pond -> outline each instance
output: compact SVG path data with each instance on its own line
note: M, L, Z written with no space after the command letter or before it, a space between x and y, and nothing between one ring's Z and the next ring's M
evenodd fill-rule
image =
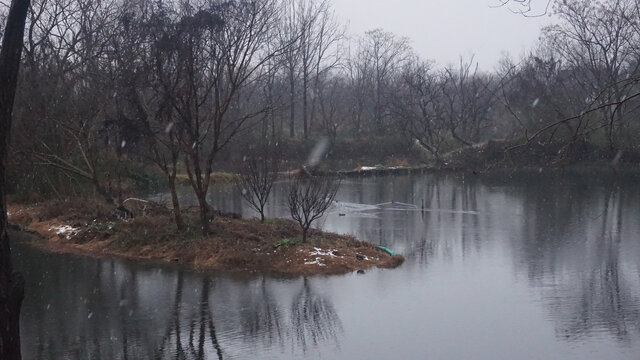
M138 263L117 259L97 259L43 253L18 244L15 249L16 265L29 280L22 318L24 359L493 359L637 359L640 349L640 190L637 178L617 178L603 175L527 174L484 177L425 174L354 178L344 180L332 211L319 224L325 230L348 234L387 247L406 256L406 262L395 270L371 270L363 274L285 278L276 276L194 272L175 266ZM215 190L210 201L225 210L253 214L229 185ZM286 216L286 184L279 183L268 207L268 216ZM186 192L182 201L190 201Z

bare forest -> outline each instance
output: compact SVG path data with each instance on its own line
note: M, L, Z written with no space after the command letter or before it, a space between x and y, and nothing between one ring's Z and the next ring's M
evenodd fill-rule
M410 40L377 28L359 36L346 33L345 26L337 22L329 2L304 0L235 2L203 1L178 2L160 1L105 2L57 0L32 2L26 25L22 66L14 111L10 182L15 193L21 186L54 194L86 184L107 198L117 198L117 185L143 168L157 167L171 183L179 172L187 175L196 194L206 194L210 174L229 163L245 145L259 141L282 143L284 157L295 161L298 147L321 137L329 138L339 158L358 158L377 145L386 144L389 151L424 161L445 162L449 152L491 140L508 141L507 147L529 144L556 153L576 152L594 159L612 159L620 152L636 158L639 48L638 5L634 1L558 2L552 9L559 22L544 29L537 49L524 58L505 58L493 72L481 71L472 57L461 58L458 64L440 67L413 52Z
M524 56L505 55L492 70L484 70L472 55L462 56L456 64L440 65L412 49L412 40L379 28L353 35L335 13L330 0L112 0L54 0L0 1L0 52L1 206L2 216L0 318L17 324L24 282L12 269L8 239L5 192L11 201L23 203L91 196L109 205L122 218L134 217L136 210L126 201L153 192L168 192L167 208L178 231L189 231L177 190L186 188L194 194L199 231L204 237L214 232L210 227L219 210L209 199L211 185L221 176L235 176L236 187L265 223L265 206L275 181L288 175L293 187L289 195L289 210L302 229L304 244L311 226L333 204L340 182L335 173L372 167L386 169L425 167L478 172L498 168L637 165L640 160L640 6L636 0L561 0L546 2L542 13L532 12L530 1L506 0L497 2L522 17L552 14L554 23L543 28L534 49ZM0 355L19 358L17 328L1 337L10 341L0 345Z
M410 163L446 164L454 151L495 140L501 152L528 149L527 153L544 154L543 162L637 158L640 33L638 4L629 0L558 2L551 9L559 21L543 30L537 49L523 58L505 57L493 72L481 71L473 57L462 57L458 64L440 67L414 53L410 40L377 28L364 34L349 34L335 16L328 1L295 0L225 1L120 1L33 0L25 29L22 65L14 112L8 191L20 194L34 192L51 196L90 188L111 202L117 202L125 182L138 181L148 171L159 172L171 187L183 173L204 207L212 172L228 168L251 147L246 144L279 143L284 159L291 160L291 168L301 165L307 150L319 137L331 140L328 157L351 160L349 167L381 147L386 153L371 161L383 162L386 155L408 158ZM531 156L514 159L515 165L526 165Z

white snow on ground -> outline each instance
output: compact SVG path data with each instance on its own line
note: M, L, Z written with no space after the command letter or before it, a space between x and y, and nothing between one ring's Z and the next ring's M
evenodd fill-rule
M324 251L320 248L316 247L314 247L314 251L313 251L308 255L315 256L324 256L337 257L332 252L336 251L335 249L331 250Z
M390 170L403 169L406 167L400 166L385 167L375 166L361 166L359 169L359 171L363 171L380 170Z
M315 260L311 261L305 261L304 265L311 265L326 266L325 264L321 262L321 258L320 257L316 257ZM307 260L306 258L305 260Z
M61 226L53 226L49 228L49 231L54 231L59 235L66 235L67 238L71 238L69 237L78 230L78 229L68 225L63 225Z
M325 266L327 265L322 262L322 256L335 257L337 256L332 253L337 250L334 249L330 250L326 250L326 251L320 248L316 247L314 247L314 251L313 251L308 254L316 259L312 260L305 258L305 265L311 265Z

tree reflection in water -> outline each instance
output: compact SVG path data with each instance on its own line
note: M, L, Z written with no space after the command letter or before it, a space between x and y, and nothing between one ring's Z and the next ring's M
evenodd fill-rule
M165 334L155 355L154 359L191 359L196 360L215 359L223 359L222 351L218 342L214 320L210 309L209 300L211 281L208 277L203 278L198 307L198 311L188 312L192 309L184 309L183 298L184 274L181 270L178 274L173 307ZM188 328L188 336L182 332L183 328Z
M559 335L569 340L579 340L595 331L606 331L619 340L625 342L630 340L633 333L640 334L640 299L634 289L638 284L637 274L630 273L623 268L622 251L623 219L625 218L623 208L622 193L612 185L604 194L599 205L603 212L589 220L592 226L587 233L572 231L559 238L571 245L573 251L585 254L583 263L574 263L574 280L564 279L558 273L555 294L563 294L562 299L555 296L549 296L551 308L559 328Z
M257 342L261 340L266 347L278 346L283 349L286 336L282 323L282 318L286 315L281 312L282 307L278 306L278 300L269 285L265 276L262 276L258 281L259 283L257 287L249 287L244 295L239 299L240 325L243 334L248 338L252 338Z
M337 315L331 302L324 297L316 293L310 285L307 276L302 279L302 287L298 294L296 295L292 304L291 317L293 330L297 341L297 345L305 352L309 349L310 344L315 346L324 341L330 340L339 346L338 333L342 331L341 321Z
M628 184L621 186L614 178L591 179L567 176L546 178L533 176L529 179L517 179L509 182L509 201L521 207L519 217L521 222L508 230L518 270L526 274L532 287L538 289L555 326L557 336L563 340L574 341L582 340L596 333L607 333L623 343L640 334L639 279L633 268L638 268L638 247L633 240L640 230L638 202L640 193Z
M162 270L152 267L137 267L133 264L119 261L71 257L48 258L48 270L30 293L34 302L26 304L28 311L23 319L25 340L25 359L168 359L200 360L229 358L224 349L224 344L233 349L232 353L245 352L260 354L264 351L274 354L305 352L314 346L321 346L325 340L337 345L341 323L330 300L315 293L309 279L300 279L301 289L293 293L275 291L277 287L290 288L299 282L295 280L280 280L265 276L230 281L224 277L209 277L181 270ZM27 271L34 280L39 269L37 260ZM35 259L48 256L34 251ZM218 325L223 327L224 336L220 339Z

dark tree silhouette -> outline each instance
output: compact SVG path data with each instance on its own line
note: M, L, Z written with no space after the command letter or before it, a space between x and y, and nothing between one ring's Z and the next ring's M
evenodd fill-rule
M8 155L13 106L16 90L22 50L24 29L27 12L30 4L30 0L13 0L11 5L0 51L0 358L8 360L21 359L20 344L19 315L24 293L24 279L21 274L13 272L9 239L7 231L6 194L6 168L8 161Z

